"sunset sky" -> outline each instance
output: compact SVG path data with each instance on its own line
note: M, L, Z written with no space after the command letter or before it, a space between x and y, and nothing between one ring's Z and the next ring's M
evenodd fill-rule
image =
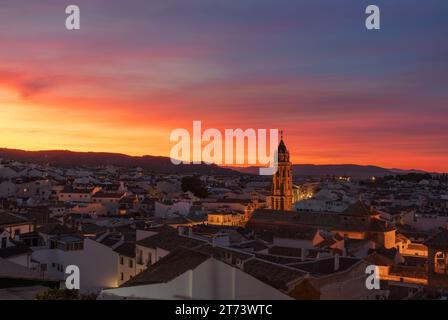
M101 0L40 1L0 0L0 147L34 150L61 149L80 151L105 151L139 155L147 154L168 156L172 144L169 140L170 132L177 128L192 129L192 120L201 120L206 128L282 128L294 163L335 164L352 163L409 169L413 168L448 172L448 0L325 0ZM366 31L364 10L368 4L377 4L381 10L381 31ZM65 6L75 4L81 8L81 31L65 30Z

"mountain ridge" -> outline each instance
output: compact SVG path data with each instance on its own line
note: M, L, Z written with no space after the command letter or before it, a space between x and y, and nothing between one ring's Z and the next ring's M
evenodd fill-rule
M65 150L54 150L28 151L17 149L0 148L0 159L41 164L41 165L48 164L63 167L88 166L103 166L112 165L126 167L141 167L145 169L159 173L167 173L210 174L225 175L238 174L239 172L229 169L220 167L215 165L197 164L192 165L184 164L174 165L168 157L147 155L141 156L132 156L120 153L102 152L81 152Z
M104 152L82 152L66 150L53 150L27 151L19 149L0 148L0 157L1 159L42 164L48 164L58 166L96 166L113 165L127 167L140 167L157 172L164 173L187 173L210 174L227 175L240 173L243 174L258 174L259 167L255 166L243 167L235 167L200 164L190 165L186 164L174 165L168 157L147 155L139 156L132 156L120 153ZM393 168L385 168L373 165L341 164L326 164L322 165L310 164L293 164L293 174L298 177L335 175L338 176L350 176L356 178L380 177L387 175L404 174L413 172L422 173L426 173L426 171L414 169L409 170Z

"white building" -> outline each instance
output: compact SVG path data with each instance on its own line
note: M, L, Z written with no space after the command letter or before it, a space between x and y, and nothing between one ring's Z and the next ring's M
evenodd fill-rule
M92 197L96 192L100 190L100 188L84 189L76 189L69 186L66 186L63 190L58 193L58 201L67 202L83 202L87 203L92 202Z
M17 190L17 186L13 183L9 181L4 181L0 183L0 198L5 198L10 197L16 195Z
M415 214L407 216L403 218L403 222L408 225L409 225L417 230L422 231L430 231L435 230L441 227L444 228L448 228L448 216L443 216L436 214L421 214L415 213Z
M32 259L40 263L40 269L49 277L64 280L66 276L65 271L68 265L77 265L80 271L80 290L83 292L97 292L103 288L110 288L118 286L118 268L119 254L107 246L96 241L86 238L85 239L72 235L68 235L50 239L54 243L48 248L36 248L32 255Z
M32 250L29 247L22 243L11 239L10 234L6 229L0 229L0 258L4 259L17 264L25 267L30 268L30 259Z
M138 275L119 288L103 290L100 295L99 299L181 299L196 299L217 300L221 299L240 300L247 299L286 300L291 299L288 295L237 268L202 253L188 250L177 250L149 269Z
M118 271L118 285L121 285L127 281L133 278L136 274L137 265L136 262L135 243L127 242L120 245L113 250L119 254Z
M164 218L172 217L174 215L180 215L184 216L188 215L192 206L192 202L187 200L183 200L181 201L175 201L155 202L155 217Z

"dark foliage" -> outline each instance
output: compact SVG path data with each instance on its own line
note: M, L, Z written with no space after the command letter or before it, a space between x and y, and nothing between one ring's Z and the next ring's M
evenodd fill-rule
M182 178L182 190L185 192L189 191L193 193L196 196L200 198L206 198L208 195L207 189L204 186L201 180L196 176L192 176L190 177L186 177Z

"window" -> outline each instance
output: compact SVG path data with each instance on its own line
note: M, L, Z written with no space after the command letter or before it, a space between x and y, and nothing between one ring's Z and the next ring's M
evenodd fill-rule
M443 252L437 252L435 256L434 269L435 273L442 274L446 274L447 270L447 255Z
M137 250L137 264L143 264L143 252L141 250Z
M131 259L129 259L129 268L133 268L133 260Z
M73 250L83 250L83 242L78 242L80 243L74 243Z
M123 282L124 279L124 275L122 271L121 273L121 279Z
M120 264L123 265L124 263L124 262L123 259L124 261L123 257L120 257Z

